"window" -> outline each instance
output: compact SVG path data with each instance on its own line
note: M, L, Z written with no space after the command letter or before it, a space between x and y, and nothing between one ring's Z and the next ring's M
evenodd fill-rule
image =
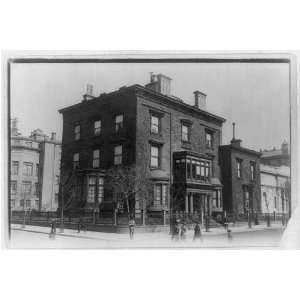
M248 212L250 207L249 206L249 190L248 186L244 185L243 187L244 201L244 213L247 213Z
M11 202L11 208L14 208L15 206L15 199L12 199Z
M31 201L32 200L28 199L26 201L26 208L31 208Z
M59 204L58 203L59 194L57 193L55 193L55 204Z
M204 181L205 179L205 163L206 162L202 161L200 163L200 180Z
M250 162L250 172L251 180L254 180L255 178L255 163L254 162Z
M102 203L104 199L104 179L101 177L99 177L98 180L98 203Z
M79 140L80 138L80 125L76 125L74 128L74 138L75 140Z
M86 200L90 203L95 203L96 199L98 200L98 203L102 203L103 202L104 192L104 179L101 177L98 178L98 184L97 181L97 177L95 176L90 176L88 180L88 200ZM98 190L97 187L97 183L98 185Z
M31 182L22 182L22 196L24 197L28 197L31 193Z
M198 161L196 161L196 177L195 178L199 180L201 176L200 167L200 162Z
M35 200L35 208L39 209L39 205L40 201L39 200Z
M114 149L114 165L118 165L122 164L122 145L117 145L119 146L115 146Z
M154 193L153 206L159 207L162 206L167 206L168 204L168 199L167 184L155 184L154 187Z
M158 134L160 131L160 118L158 116L152 115L151 116L151 133Z
M18 175L19 171L19 162L17 161L13 161L12 164L12 175Z
M24 162L23 171L23 175L28 176L32 176L33 174L33 164L29 162Z
M155 168L159 168L160 164L160 151L159 146L151 145L151 150L150 150L151 152L150 167Z
M98 149L94 150L93 151L93 162L92 164L93 168L99 168L100 164L100 150Z
M94 122L94 134L95 136L100 135L101 131L101 120L98 120Z
M186 125L187 124L182 124L181 127L181 138L183 142L189 142L190 140L190 126Z
M190 179L191 177L191 159L188 158L186 161L187 165L187 178Z
M115 131L118 132L122 127L123 129L123 115L117 115L115 118Z
M87 201L90 203L94 203L95 202L96 188L96 177L94 176L90 176L88 179L88 197Z
M78 169L79 167L79 153L74 153L73 156L73 169Z
M211 168L211 162L197 159L196 158L190 159L192 158L187 158L186 162L187 170L186 168L187 173L187 177L188 179L192 179L204 181L206 182L209 181L211 174L210 176Z
M38 178L39 174L39 164L36 164L36 175Z
M39 194L39 184L37 183L35 183L35 196L37 196L38 198Z
M212 132L206 131L205 136L206 144L206 148L211 149L213 148L213 136Z
M21 199L20 202L20 207L24 208L24 199Z
M17 181L11 181L11 194L16 194L17 192Z
M242 177L242 160L238 159L236 160L237 168L237 177L240 178Z
M277 203L277 198L275 195L274 200L274 207L276 210L278 206Z
M266 192L263 192L263 196L264 202L266 205L268 204L267 200L267 196ZM267 207L267 208L268 208L269 207Z

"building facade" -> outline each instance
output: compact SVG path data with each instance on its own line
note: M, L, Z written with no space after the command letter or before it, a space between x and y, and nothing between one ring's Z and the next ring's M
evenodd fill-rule
M54 132L50 139L39 129L33 131L29 137L22 136L18 131L17 126L17 120L13 118L11 130L11 176L10 185L11 189L10 198L12 210L22 210L29 209L41 211L57 211L58 203L59 182L60 166L61 143L56 141Z
M135 85L128 87L123 87L114 92L96 97L85 95L82 102L60 110L63 115L62 166L62 178L73 178L73 183L63 189L71 192L61 192L63 208L74 207L82 208L93 207L101 210L118 208L117 200L106 188L106 174L109 169L118 166L124 167L134 165L137 170L143 170L138 176L146 177L151 184L149 196L146 205L143 197L136 193L132 200L134 210L148 209L148 211L177 210L193 213L202 211L210 214L214 211L222 211L222 186L220 180L220 170L218 162L218 148L221 142L223 118L210 113L206 109L206 95L198 91L194 92L195 104L189 105L171 94L171 79L161 74L156 75L152 74L150 83L145 86Z
M260 174L260 153L243 147L241 145L241 140L233 138L231 144L222 146L220 148L220 163L223 188L223 201L224 211L233 214L237 216L241 214L253 214L261 211L261 197Z
M292 211L291 194L291 184L290 161L290 148L288 143L284 141L279 149L274 148L270 150L261 150L261 164L261 178L262 204L263 212L273 212L284 213L290 216Z
M261 195L262 203L261 205L263 213L280 213L289 214L291 209L290 204L290 168L287 166L273 166L261 164L260 168L261 176Z

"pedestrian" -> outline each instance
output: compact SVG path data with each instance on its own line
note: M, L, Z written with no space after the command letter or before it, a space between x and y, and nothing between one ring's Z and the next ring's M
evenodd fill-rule
M194 227L194 235L193 240L195 240L200 239L202 242L202 235L201 228L199 222L196 222L196 225Z
M132 240L134 237L134 233L135 221L133 216L132 216L129 221L129 229L130 239Z
M183 222L180 229L180 236L181 240L185 240L186 238L186 232L187 230L185 222Z
M55 239L56 229L56 223L54 219L51 219L51 224L50 222L51 230L49 236L50 239Z
M56 232L56 223L54 219L51 219L51 234L55 234Z
M81 216L78 223L78 233L80 233L80 232L83 227L83 224Z
M172 239L178 240L179 238L180 228L179 224L179 220L176 220L174 225L172 235Z

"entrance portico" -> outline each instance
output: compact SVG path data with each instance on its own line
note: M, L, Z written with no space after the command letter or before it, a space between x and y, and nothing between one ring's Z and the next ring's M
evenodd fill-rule
M209 191L189 190L187 190L185 194L185 213L189 214L193 214L197 215L201 218L201 222L203 222L203 216L207 215L209 216L211 215L212 205L211 201L212 195L213 194Z

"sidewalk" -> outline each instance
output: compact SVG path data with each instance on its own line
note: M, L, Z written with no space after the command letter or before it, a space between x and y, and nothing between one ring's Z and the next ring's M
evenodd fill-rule
M64 232L60 232L59 226L56 231L57 236L73 237L77 238L88 239L116 241L128 241L128 233L110 233L104 232L86 231L82 231L78 234L77 230L69 229L64 229ZM284 228L281 224L277 223L273 223L270 228L265 225L267 224L253 225L252 224L252 228L248 228L248 225L228 226L233 236L236 233L241 233L261 231L267 230L280 229L284 230ZM167 232L147 232L143 233L135 233L135 240L139 240L139 241L152 239L155 238L156 240L161 239L170 239L170 234ZM23 229L20 224L12 224L11 227L12 230L16 230L50 235L50 227L46 227L27 225ZM217 228L211 228L208 233L202 227L202 233L203 237L208 236L219 236L227 235L227 232L224 227L219 227ZM187 239L192 239L193 235L193 230L188 230L186 236Z

